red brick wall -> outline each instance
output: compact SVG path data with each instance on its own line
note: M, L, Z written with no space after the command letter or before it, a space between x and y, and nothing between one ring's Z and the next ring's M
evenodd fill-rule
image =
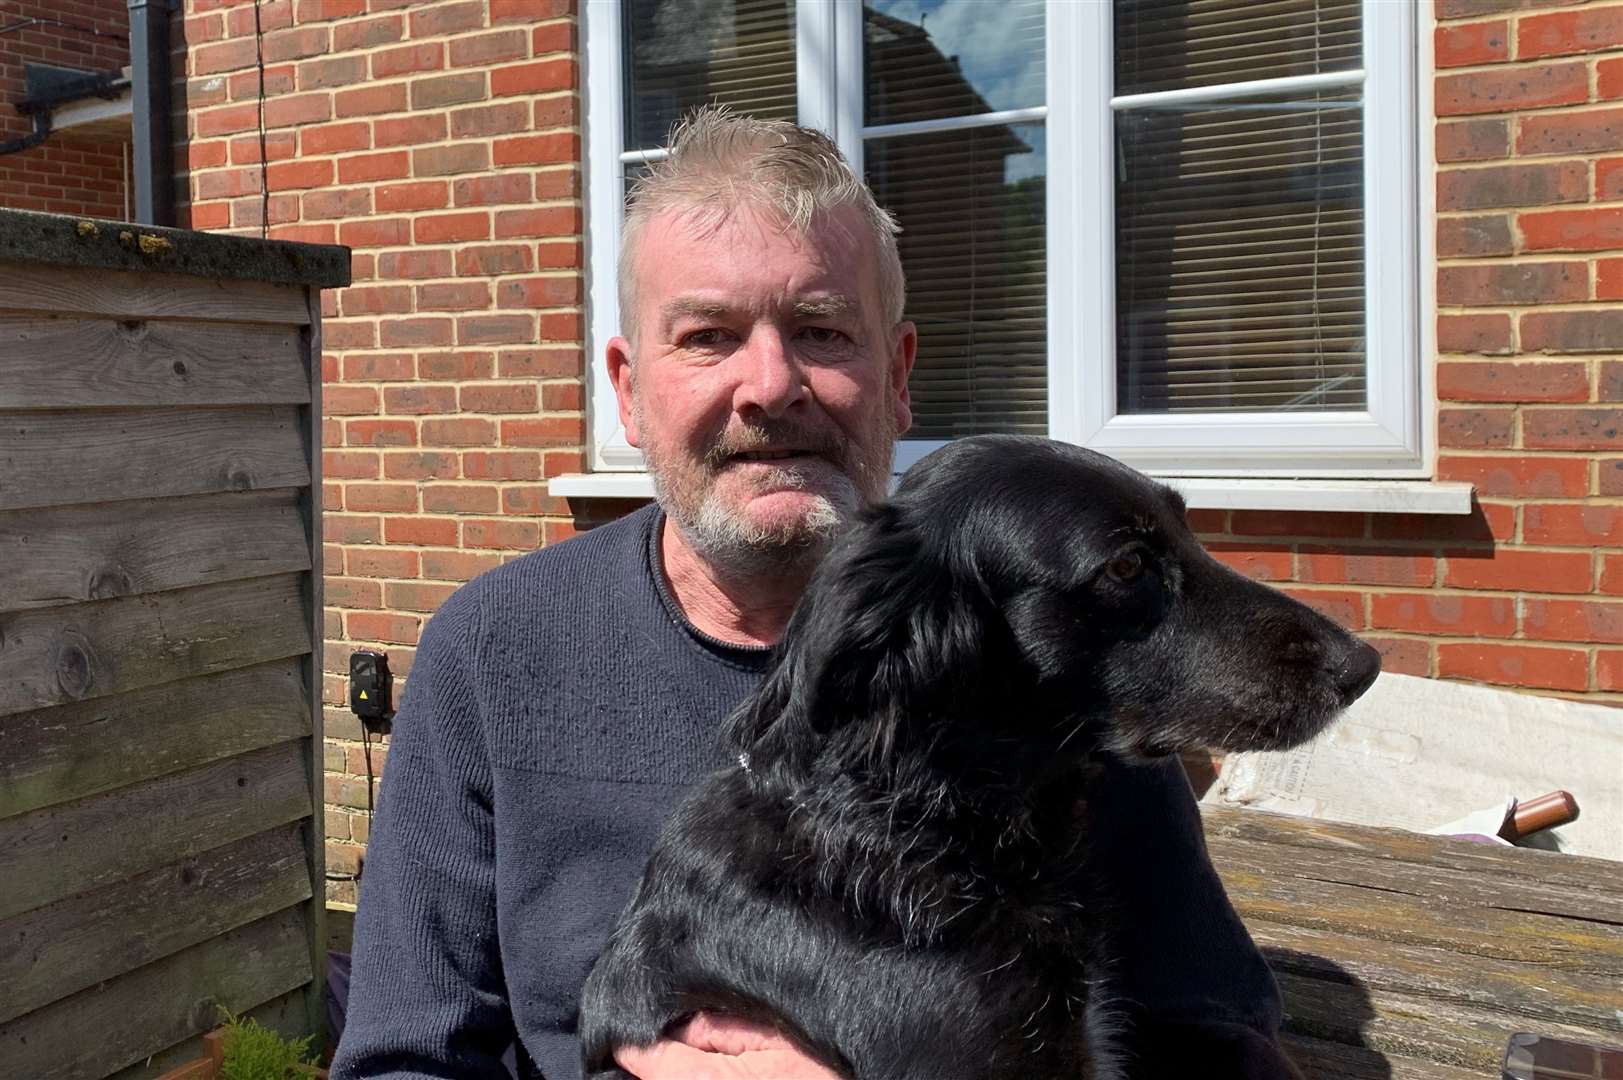
M353 873L367 835L365 771L356 723L342 706L347 652L361 645L387 648L397 671L407 671L423 621L460 582L502 561L572 534L584 513L602 517L625 507L549 499L544 478L584 466L579 97L574 5L567 0L271 0L262 6L267 168L260 172L254 12L248 0L186 0L192 225L258 233L267 182L271 236L351 244L356 284L325 297L328 870ZM1623 166L1623 4L1554 5L1533 0L1438 0L1434 42L1437 158L1436 287L1438 478L1473 482L1480 501L1470 517L1338 513L1196 512L1194 522L1221 558L1318 606L1377 643L1395 671L1623 701L1623 404L1623 307ZM333 881L329 898L353 900L353 883Z
M17 112L14 105L24 97L24 65L32 62L99 71L121 68L129 63L127 6L124 0L0 0L0 29L33 18L50 19L119 36L101 36L54 24L32 25L0 34L0 143L32 132L34 120ZM0 207L45 211L115 219L125 218L125 153L128 137L91 136L69 129L54 133L40 146L0 157Z

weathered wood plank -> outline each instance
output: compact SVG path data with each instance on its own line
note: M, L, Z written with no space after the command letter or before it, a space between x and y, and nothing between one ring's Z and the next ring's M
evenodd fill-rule
M247 406L166 410L130 409L0 412L0 510L218 492L303 486L310 482L310 468L299 432L297 406Z
M107 979L116 977L312 897L304 850L304 827L294 822L152 870L107 887L83 893L0 922L0 940L8 945L0 956L0 1024Z
M305 933L305 915L300 904L0 1025L0 1059L7 1075L35 1080L74 1080L104 1076L218 1024L220 1006L240 1012L306 984L311 977Z
M0 261L0 309L15 312L68 313L126 319L187 319L231 322L305 324L309 318L304 286L228 280L211 280L160 273L153 274Z
M304 987L273 999L242 1014L290 1039L298 1039L310 1034L306 1005L307 993ZM153 1080L189 1061L206 1056L207 1048L201 1035L193 1035L165 1049L144 1057L136 1063L108 1076L105 1080ZM322 1035L311 1042L312 1049L319 1052L326 1036Z
M46 607L310 569L311 556L299 489L283 489L6 511L0 511L0 612Z
M195 676L257 664L312 651L309 614L305 609L305 574L284 575L0 615L0 715L115 694Z
M1623 926L1623 894L1573 886L1552 886L1531 878L1504 875L1486 880L1482 872L1448 867L1398 862L1363 853L1304 847L1290 847L1289 872L1294 879L1350 885L1429 898L1439 902L1474 905L1498 910L1560 915ZM1281 844L1219 836L1209 840L1209 852L1216 865L1239 867L1272 865L1280 860Z
M0 717L0 819L77 799L311 734L311 719L305 699L305 679L299 658L286 659L119 695Z
M297 739L82 800L0 820L0 920L81 892L105 886L181 858L311 815L308 745L304 739Z
M1488 1080L1481 1071L1392 1056L1365 1047L1321 1040L1286 1033L1281 1040L1287 1053L1309 1080L1325 1080L1332 1077L1336 1080Z
M1234 907L1246 922L1257 920L1334 932L1351 931L1380 941L1419 946L1436 946L1466 955L1550 965L1566 971L1600 973L1623 970L1623 933L1616 927L1553 916L1493 909L1336 883L1295 879L1275 868L1239 869L1229 864L1217 867Z
M301 349L301 331L297 326L14 316L0 315L0 409L304 403L311 397Z
M1201 807L1209 842L1222 838L1254 840L1283 847L1317 849L1358 854L1428 868L1445 868L1471 872L1487 883L1505 878L1525 878L1548 886L1575 887L1616 894L1617 863L1525 848L1508 848L1404 831L1305 818L1248 808Z
M1616 974L1577 974L1546 965L1466 956L1436 948L1406 945L1356 935L1356 929L1339 933L1250 919L1246 925L1274 969L1312 977L1351 977L1371 989L1487 1009L1524 1018L1529 1025L1545 1020L1581 1026L1603 1027L1616 1022L1620 983Z
M1343 983L1278 972L1278 979L1285 1002L1285 1028L1290 1032L1331 1042L1361 1045L1395 1058L1407 1058L1479 1070L1479 1075L1491 1076L1502 1060L1507 1038L1519 1027L1498 1012L1451 1005L1437 1001L1375 991ZM1617 1036L1589 1028L1544 1021L1538 1030L1549 1035L1602 1044L1617 1041Z

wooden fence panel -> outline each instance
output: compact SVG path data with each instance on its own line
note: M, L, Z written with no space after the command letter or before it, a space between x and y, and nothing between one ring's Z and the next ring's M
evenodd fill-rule
M187 279L178 287L175 275L0 262L0 310L19 312L48 312L123 319L186 319L241 323L273 323L308 325L305 287L249 281Z

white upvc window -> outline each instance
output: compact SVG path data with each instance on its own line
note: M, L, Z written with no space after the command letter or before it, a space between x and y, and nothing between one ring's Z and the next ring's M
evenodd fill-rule
M626 443L602 364L603 345L619 331L615 276L626 179L661 150L668 123L692 104L712 100L827 130L900 221L911 317L921 328L914 431L897 447L898 472L951 436L994 430L1038 433L1096 448L1160 476L1406 479L1428 473L1426 388L1420 360L1416 6L1387 0L999 0L585 0L591 469L640 471L641 455Z

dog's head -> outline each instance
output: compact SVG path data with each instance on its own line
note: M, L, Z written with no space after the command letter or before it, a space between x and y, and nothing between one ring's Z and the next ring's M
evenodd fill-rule
M1174 491L1107 457L1073 446L1035 438L989 436L955 440L909 471L892 500L869 509L820 568L788 627L775 671L733 722L732 737L742 750L766 735L783 751L834 745L871 761L911 745L954 754L963 762L1031 761L1102 747L1134 757L1205 747L1233 750L1287 748L1313 736L1372 684L1381 664L1375 650L1301 603L1231 571L1207 554L1185 524L1183 501Z

